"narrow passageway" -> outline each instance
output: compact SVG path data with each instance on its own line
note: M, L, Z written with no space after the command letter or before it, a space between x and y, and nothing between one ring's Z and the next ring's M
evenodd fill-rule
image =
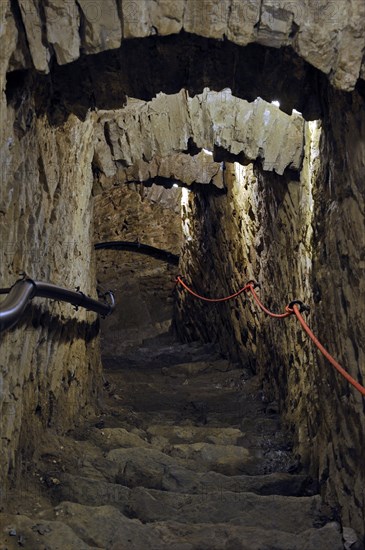
M322 504L317 485L308 475L292 452L291 436L282 430L276 404L265 401L258 378L246 369L229 361L212 344L179 344L168 329L171 318L171 307L166 306L166 298L171 298L171 274L154 260L137 258L132 254L106 251L99 264L99 284L113 288L117 296L123 289L125 300L119 299L115 317L104 321L105 333L103 338L104 384L99 415L65 436L47 435L39 442L32 469L25 478L27 483L19 494L15 494L7 514L2 516L2 526L10 535L3 541L7 548L46 548L50 550L100 548L113 550L212 549L263 549L278 548L282 550L343 549L342 538L334 511ZM153 334L144 319L151 309L153 295L167 323L163 332ZM143 298L138 292L141 280L149 285L150 295ZM136 317L122 318L129 299ZM126 282L121 276L132 265L137 269ZM126 290L126 283L132 290L130 299ZM163 289L170 285L170 296Z
M4 541L6 548L18 548L20 539L26 548L69 549L101 548L110 550L215 549L259 550L279 548L283 550L339 550L343 548L339 525L333 521L333 511L321 504L316 485L301 468L292 452L290 436L281 430L278 411L263 400L256 377L221 356L212 345L180 344L172 340L156 346L152 343L109 357L106 365L102 407L99 416L66 436L48 436L38 446L33 475L42 478L45 490L28 501L33 510L25 509L27 502L23 495L21 515L2 516L2 525L12 525L13 534ZM17 513L15 503L9 513Z
M1 518L1 532L8 532L2 543L9 550L20 548L58 550L72 549L139 550L270 550L342 550L343 540L335 510L323 504L317 482L312 479L293 450L292 435L282 428L277 403L267 401L257 374L229 360L215 344L178 343L171 329L175 276L178 268L155 259L128 252L104 250L98 257L98 283L103 288L112 288L117 298L115 315L102 321L103 387L100 394L98 414L63 436L48 432L38 443L32 467L25 475L19 491L15 491L7 511Z
M365 287L364 283L365 141L365 12L359 0L288 1L256 0L2 0L0 12L0 415L0 550L148 549L216 550L364 550L365 536Z

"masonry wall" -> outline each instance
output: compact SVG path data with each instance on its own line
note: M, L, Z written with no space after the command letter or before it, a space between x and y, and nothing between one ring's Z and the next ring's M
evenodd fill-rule
M325 100L325 113L321 146L321 168L314 191L313 278L312 285L313 303L313 322L320 339L327 344L329 350L354 378L365 385L365 266L364 260L365 242L365 189L363 180L365 157L365 110L364 95L360 88L352 94L340 93L326 86L322 93ZM345 521L353 524L360 532L364 532L365 491L365 463L363 457L365 441L365 403L361 395L349 386L322 358L318 358L315 383L318 393L318 414L312 418L309 435L313 445L313 464L318 471L327 497L339 501Z
M78 286L85 293L95 297L95 271L90 229L92 214L91 194L93 179L91 168L93 135L93 122L91 116L82 122L73 116L60 126L52 127L46 117L37 117L31 90L24 82L24 86L5 96L1 105L1 133L0 260L0 287L9 287L24 274L34 279L49 282L72 289ZM81 310L76 313L71 305L42 299L34 299L20 323L12 329L0 335L0 477L1 497L22 468L29 468L33 449L46 427L52 427L60 431L67 430L95 407L101 373L98 339L99 322L95 314Z
M306 124L306 153L300 178L270 174L252 166L226 165L225 180L228 193L217 196L206 193L186 194L182 212L185 241L182 256L182 271L191 285L200 293L209 297L229 295L253 278L262 285L258 292L271 311L281 312L292 299L301 299L312 308L307 320L320 339L353 376L364 384L364 287L363 283L364 217L364 198L361 176L363 161L364 106L360 94L344 95L326 89L330 107L323 122L321 137L317 123ZM223 350L244 366L258 372L263 382L263 398L281 409L285 420L294 433L299 465L308 466L313 476L319 480L323 496L341 515L344 523L364 534L364 463L362 456L364 441L364 404L362 399L313 348L295 319L277 320L265 317L248 296L221 304L205 304L180 291L176 315L180 335L187 340L200 338L219 342Z

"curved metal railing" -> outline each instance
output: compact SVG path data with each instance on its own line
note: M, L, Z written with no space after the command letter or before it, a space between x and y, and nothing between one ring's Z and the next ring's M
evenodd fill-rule
M179 261L179 256L167 251L148 245L137 242L121 241L108 241L106 242L101 242L94 245L95 250L103 249L116 250L121 250L135 252L142 254L148 255L157 259L174 265L178 265Z
M74 291L55 285L26 278L22 280L17 281L11 288L3 289L8 294L4 301L0 303L0 333L13 327L20 319L30 301L35 297L39 297L48 298L69 303L73 305L76 309L82 307L104 316L110 315L113 311L115 307L115 300L113 292L109 291L105 293L104 297L109 297L110 301L106 301L102 302L89 297L78 289Z

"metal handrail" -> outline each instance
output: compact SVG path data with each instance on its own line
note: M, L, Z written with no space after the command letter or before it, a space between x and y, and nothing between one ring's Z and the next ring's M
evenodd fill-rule
M148 255L162 261L175 265L179 265L179 255L174 254L168 251L154 247L153 246L137 242L121 241L108 241L94 244L94 249L97 250L101 249L116 250L120 250L136 252L142 254Z
M9 292L6 299L0 303L0 333L13 327L20 319L30 301L35 297L40 297L53 299L72 304L75 308L82 307L104 316L110 315L113 311L115 307L115 300L113 292L109 291L105 293L104 297L109 297L110 301L101 302L87 296L78 289L74 291L69 290L59 286L26 278L18 281L9 289L3 289Z

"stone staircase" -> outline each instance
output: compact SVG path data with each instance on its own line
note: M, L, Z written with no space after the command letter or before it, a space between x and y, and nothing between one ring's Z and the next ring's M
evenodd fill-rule
M47 550L79 550L90 549L125 550L339 550L344 548L339 524L334 521L331 510L324 506L316 490L316 484L300 471L300 464L292 454L288 434L282 432L276 406L264 402L256 379L217 354L212 346L167 344L158 348L146 346L123 356L105 358L105 383L102 415L65 437L46 434L21 493L15 491L13 500L0 516L0 550L19 548Z

